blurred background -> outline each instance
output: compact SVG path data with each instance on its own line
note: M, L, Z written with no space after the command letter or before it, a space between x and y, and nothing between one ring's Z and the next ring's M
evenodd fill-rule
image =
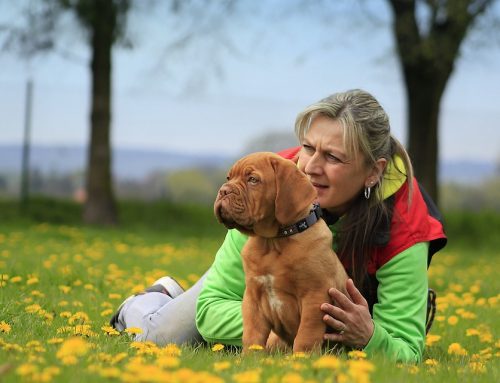
M483 0L428 2L424 1L242 0L0 0L0 196L27 204L31 197L41 195L73 200L83 204L83 219L89 223L115 223L120 200L137 200L211 204L230 164L238 157L256 150L280 150L297 144L293 131L296 114L308 105L332 93L360 87L375 95L390 116L392 133L409 148L418 176L443 209L500 210L500 1Z

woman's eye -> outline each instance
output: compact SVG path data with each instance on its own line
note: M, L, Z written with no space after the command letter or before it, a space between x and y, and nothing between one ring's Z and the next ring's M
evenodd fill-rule
M339 158L334 155L330 153L329 152L326 156L329 161L334 162L342 162Z
M309 153L314 151L313 147L309 145L305 144L302 145L304 150Z

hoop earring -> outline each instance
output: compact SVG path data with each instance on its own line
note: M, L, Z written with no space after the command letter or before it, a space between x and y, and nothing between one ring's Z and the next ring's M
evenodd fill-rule
M369 200L368 199L370 198L371 192L371 187L365 187L364 192L365 199Z

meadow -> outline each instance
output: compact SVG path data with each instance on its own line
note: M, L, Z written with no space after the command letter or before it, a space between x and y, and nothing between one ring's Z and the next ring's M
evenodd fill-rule
M451 212L446 215L449 246L434 257L429 272L431 285L438 293L436 318L427 339L423 362L417 365L394 364L381 356L368 360L361 351L343 355L267 354L260 349L243 358L238 351L219 344L157 347L153 344L133 342L134 328L121 334L109 327L108 320L122 300L131 294L142 290L160 276L172 275L186 288L194 284L209 266L226 232L215 220L210 207L171 205L167 203L148 204L128 202L121 205L121 225L116 228L99 228L83 226L79 223L80 206L68 202L45 199L32 200L28 213L19 213L17 204L11 201L0 201L0 381L5 382L242 382L420 382L500 382L499 293L500 214L491 212L477 213Z

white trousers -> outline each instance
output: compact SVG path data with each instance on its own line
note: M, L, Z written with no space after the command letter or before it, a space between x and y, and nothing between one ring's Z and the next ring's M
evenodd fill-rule
M192 287L177 297L173 298L163 293L155 292L149 292L135 296L125 302L119 313L118 319L117 328L121 330L128 328L134 327L142 329L142 333L135 336L135 341L151 341L160 346L170 343L181 344L191 344L204 341L196 328L195 318L196 314L196 303L205 278L207 274L207 271Z

